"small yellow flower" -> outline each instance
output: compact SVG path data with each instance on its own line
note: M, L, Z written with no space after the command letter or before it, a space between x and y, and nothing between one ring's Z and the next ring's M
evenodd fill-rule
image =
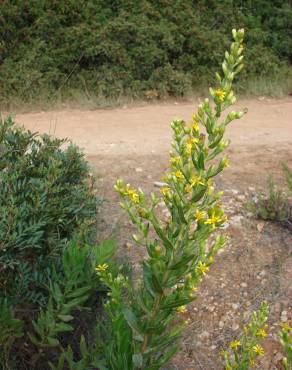
M197 265L196 270L199 274L204 276L209 270L209 268L206 264L201 261L198 263L198 267Z
M203 180L200 176L192 176L190 182L191 180L191 186L193 187L197 185L205 185L204 181Z
M206 214L206 212L202 211L196 210L195 215L195 219L198 221L202 220L202 218L203 220Z
M187 144L191 144L192 145L197 143L200 141L196 138L190 137L187 139Z
M284 323L282 323L281 326L284 331L290 332L292 329L289 325L290 324Z
M166 187L162 187L160 190L161 194L164 196L168 196L170 193L171 188L170 190L170 188L165 186Z
M225 91L221 89L217 89L216 91L215 89L215 97L221 102L223 102L226 95Z
M176 311L179 313L185 313L187 311L185 306L183 305L178 307L177 306Z
M130 187L129 183L126 187L126 188L124 192L125 196L128 196L130 200L131 200L135 203L138 204L140 199L139 200L139 196L136 190Z
M199 132L199 126L198 122L194 119L193 118L192 130L195 132Z
M181 171L177 170L179 171L177 171L174 173L175 177L179 180L183 180L184 178L184 177Z
M230 348L234 350L237 350L238 347L241 346L241 342L239 340L234 340L236 341L232 341L230 344Z
M267 333L266 332L264 329L259 329L256 334L257 336L263 338L267 337Z
M214 214L203 223L207 225L209 224L210 225L214 225L220 221L220 217L219 216L215 216Z
M108 268L109 267L108 264L104 263L105 264L100 264L96 266L95 270L99 272L105 272Z
M252 347L253 352L257 355L261 356L265 355L263 354L265 353L263 348L259 345L256 345Z
M192 286L191 288L192 292L197 292L198 290L199 289L195 286Z
M175 156L170 158L170 162L172 165L176 165L180 163L180 158L181 157Z
M186 153L189 155L191 155L193 147L194 146L190 143L187 143L186 148Z
M133 190L129 195L129 197L134 203L138 204L139 202L139 196L137 192Z

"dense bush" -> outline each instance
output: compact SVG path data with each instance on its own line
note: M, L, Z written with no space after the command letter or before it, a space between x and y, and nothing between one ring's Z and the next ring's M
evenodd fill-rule
M96 217L96 198L92 191L92 186L87 165L77 147L70 144L66 149L62 149L65 140L53 139L46 135L40 137L15 125L10 117L0 123L0 230L0 281L1 291L12 300L14 304L26 302L40 302L44 298L40 289L36 289L36 285L42 285L44 272L50 261L61 255L65 243L72 238L74 234L93 222Z
M290 25L292 21L292 8L289 1L275 0L237 1L225 0L219 1L201 0L197 1L187 0L182 1L168 0L130 0L108 1L101 0L79 1L42 1L4 0L1 5L0 26L0 78L1 94L0 103L7 104L15 100L29 102L34 102L36 98L73 98L78 92L89 98L94 96L117 100L121 95L139 97L152 90L159 96L172 95L181 96L211 78L219 63L221 50L227 46L228 32L234 26L243 26L248 30L245 77L257 75L266 76L275 75L280 66L291 62L292 38Z
M87 164L78 148L64 140L55 139L47 135L40 136L14 124L11 117L0 121L0 293L0 369L46 369L48 359L58 355L57 348L60 342L72 343L63 333L73 330L75 323L83 317L79 312L89 299L96 301L96 294L101 286L95 272L96 264L105 262L114 253L115 243L108 241L96 246L92 244L96 236L94 229L98 203L93 187L94 183Z

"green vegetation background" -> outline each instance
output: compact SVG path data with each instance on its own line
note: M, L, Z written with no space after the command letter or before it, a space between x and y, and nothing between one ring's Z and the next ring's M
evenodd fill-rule
M0 106L7 108L23 104L36 104L42 101L52 103L69 100L86 101L94 100L96 104L107 101L118 101L123 97L132 98L182 96L199 92L211 81L214 72L219 66L223 50L228 46L230 29L243 27L247 30L246 47L245 74L237 88L239 92L276 95L291 92L292 86L291 66L292 56L292 8L290 0L82 0L2 0L0 10Z

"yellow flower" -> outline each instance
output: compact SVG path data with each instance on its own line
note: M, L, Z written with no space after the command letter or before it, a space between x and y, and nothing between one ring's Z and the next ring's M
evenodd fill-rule
M253 352L257 355L261 356L265 355L263 354L265 353L263 348L259 345L256 345L252 347Z
M290 332L292 329L289 325L290 324L284 323L282 323L281 326L284 331Z
M196 210L195 215L195 219L198 221L202 220L205 216L206 214L206 212L202 211Z
M192 145L197 143L200 141L196 138L190 137L187 139L187 143Z
M187 143L186 148L186 153L189 155L191 155L193 146L191 143Z
M199 126L197 121L193 121L192 128L193 131L195 132L199 132Z
M193 187L197 185L205 185L205 184L202 178L198 176L192 176L190 182L191 180L191 186Z
M132 190L129 195L129 197L134 203L138 204L139 202L139 197L138 193L134 190Z
M223 102L226 95L225 91L221 89L217 89L216 91L215 89L215 97L218 98L219 101L222 102Z
M180 163L180 157L176 156L173 157L172 158L171 156L170 161L172 165L176 165Z
M100 264L96 266L95 270L99 272L105 272L108 268L109 267L108 264L104 263L105 264Z
M129 183L126 187L125 191L124 192L125 196L128 196L130 200L131 200L135 203L138 204L139 202L139 196L136 190L130 187Z
M185 313L187 311L185 306L183 305L176 308L177 313L178 312L181 313Z
M198 264L197 268L196 266L196 270L200 275L204 275L209 271L209 267L204 263L200 261Z
M264 329L259 329L256 334L257 336L263 338L267 337L267 333L266 332Z
M215 216L213 212L212 216L205 221L204 224L209 225L207 224L214 225L220 221L220 217L219 216Z
M179 171L179 170L174 173L174 174L177 179L180 180L184 179L184 177L181 171Z
M162 187L160 190L161 194L164 196L168 196L170 193L170 188L168 187Z
M238 347L241 346L241 342L239 340L234 340L236 341L232 341L230 344L230 348L234 350L237 350Z

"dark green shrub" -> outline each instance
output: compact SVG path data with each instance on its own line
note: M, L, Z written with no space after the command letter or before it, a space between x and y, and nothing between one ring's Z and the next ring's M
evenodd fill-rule
M180 96L199 86L203 83L212 81L213 72L217 69L221 59L221 50L227 47L229 30L234 26L243 27L249 32L246 41L247 50L245 64L249 67L243 72L246 80L259 74L263 77L275 77L282 64L291 64L292 36L291 32L292 8L289 0L256 0L252 1L232 0L211 1L207 0L170 0L110 1L100 0L78 1L13 1L4 0L1 5L0 28L0 82L1 92L0 103L8 106L16 101L34 104L38 99L47 101L73 98L78 94L87 98L96 97L108 99L118 99L124 95L132 97L143 97L148 90L157 90L160 96Z
M42 294L42 288L46 279L46 268L52 260L61 255L65 243L87 224L88 226L96 219L96 199L93 193L91 180L86 162L77 147L70 144L66 149L62 149L66 141L52 138L46 135L40 136L15 125L10 117L0 123L0 231L0 285L4 296L8 296L15 304L23 302L41 302L46 299Z

